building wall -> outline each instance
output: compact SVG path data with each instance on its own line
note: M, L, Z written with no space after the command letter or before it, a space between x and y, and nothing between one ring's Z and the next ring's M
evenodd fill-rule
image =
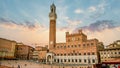
M17 48L16 53L16 57L19 59L27 59L25 60L29 59L32 59L33 52L34 48L27 45L21 44L23 43L18 43L17 46L16 50Z
M107 48L104 49L99 51L100 55L101 62L112 62L110 61L114 62L115 60L115 63L118 58L120 60L120 40L118 40L112 43L105 47ZM120 62L120 61L119 61L119 62Z
M1 38L0 39L0 57L2 58L3 57L7 59L14 59L15 57L15 52L16 42L14 41L9 40Z
M111 59L113 62L113 58L115 62L115 59L120 59L120 48L116 48L114 49L105 49L101 51L100 50L100 54L101 62L111 62Z
M70 34L67 32L66 35L66 43L57 43L55 48L50 50L50 53L51 51L54 55L54 60L53 58L54 63L58 63L71 64L93 64L98 63L99 59L98 53L99 49L99 48L96 47L102 46L104 45L100 45L100 42L96 39L92 39L88 40L86 35L82 33L81 29L78 33Z

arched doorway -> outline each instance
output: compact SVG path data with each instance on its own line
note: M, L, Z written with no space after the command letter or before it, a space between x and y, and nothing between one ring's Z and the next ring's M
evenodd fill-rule
M54 59L54 54L49 52L49 53L46 54L46 63L48 64L52 64Z
M47 63L50 64L52 60L52 56L50 55L48 55L47 58Z

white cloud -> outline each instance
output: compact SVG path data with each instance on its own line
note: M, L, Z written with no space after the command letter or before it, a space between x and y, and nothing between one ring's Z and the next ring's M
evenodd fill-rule
M74 12L77 14L83 13L83 10L79 9L76 9Z
M96 11L96 7L94 6L92 6L88 8L90 12L92 12Z
M85 35L86 33L89 39L93 38L97 38L100 42L101 41L106 45L107 45L117 40L120 40L119 33L120 35L120 27L118 27L111 29L107 29L97 32L91 32L88 30L85 31Z
M72 26L76 26L82 23L82 21L80 20L68 20L70 19L66 20L69 25Z

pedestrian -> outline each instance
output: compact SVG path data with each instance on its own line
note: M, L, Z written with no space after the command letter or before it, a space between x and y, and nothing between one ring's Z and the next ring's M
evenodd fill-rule
M20 68L20 65L18 65L18 68Z

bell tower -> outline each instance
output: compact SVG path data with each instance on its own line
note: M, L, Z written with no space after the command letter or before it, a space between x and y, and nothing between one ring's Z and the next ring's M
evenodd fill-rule
M56 12L56 5L55 7L54 2L50 7L50 11L49 16L50 22L49 26L50 24L49 29L49 49L53 49L55 47L56 43L56 21L57 17Z

